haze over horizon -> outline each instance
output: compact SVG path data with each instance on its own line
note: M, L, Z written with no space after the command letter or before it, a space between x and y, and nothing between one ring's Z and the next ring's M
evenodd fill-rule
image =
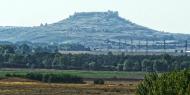
M104 0L78 0L74 1L74 0L70 1L66 0L0 0L0 26L39 26L41 22L42 23L48 23L48 24L56 22L64 19L68 17L76 12L102 12L110 10L114 11L118 11L120 16L137 24L145 26L156 30L169 32L174 33L186 33L190 34L190 23L189 25L190 19L190 12L188 12L190 8L189 3L190 5L190 0L140 0Z

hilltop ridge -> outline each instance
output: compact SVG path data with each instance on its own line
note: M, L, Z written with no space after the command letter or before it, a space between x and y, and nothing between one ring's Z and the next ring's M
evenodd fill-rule
M158 40L156 41L165 40L185 40L190 39L190 35L180 34L176 34L164 32L162 32L149 28L139 25L123 18L118 15L120 14L116 11L108 11L106 12L77 12L67 18L52 24L47 24L35 27L14 27L10 28L0 27L0 41L8 41L12 42L27 41L35 43L67 43L78 43L86 45L92 47L104 47L105 43L106 40L115 41L115 42L119 40L131 40L129 39L138 40Z

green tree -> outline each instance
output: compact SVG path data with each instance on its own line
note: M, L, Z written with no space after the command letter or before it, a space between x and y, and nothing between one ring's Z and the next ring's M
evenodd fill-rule
M123 69L123 64L117 64L116 68L118 72L119 71L122 71Z
M94 70L96 65L96 63L94 62L90 62L89 65L89 70Z
M153 61L152 61L148 59L144 59L141 64L142 66L142 71L148 72L152 72L153 70Z

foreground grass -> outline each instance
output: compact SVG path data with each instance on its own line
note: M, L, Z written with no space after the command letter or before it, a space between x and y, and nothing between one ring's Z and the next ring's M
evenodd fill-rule
M75 75L79 76L83 78L122 78L137 79L143 79L144 77L147 73L143 72L127 72L111 71L89 71L73 70L58 70L42 69L31 69L33 70L29 69L31 70L27 69L0 69L0 76L1 78L5 77L5 75L9 73L10 74L22 74L20 75L24 74L23 75L30 72L49 73L60 74L58 73L63 74L68 74Z

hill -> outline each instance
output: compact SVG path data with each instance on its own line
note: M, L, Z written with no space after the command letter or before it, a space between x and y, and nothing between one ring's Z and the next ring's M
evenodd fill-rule
M115 43L113 42L117 42L120 40L124 41L125 40L131 40L129 39L138 40L151 40L160 41L167 40L171 41L180 40L185 40L190 39L190 35L180 34L175 34L164 32L162 32L155 30L136 24L125 19L120 17L118 12L108 11L106 12L84 12L76 13L68 18L55 23L50 24L46 24L34 27L0 27L0 41L18 42L22 41L26 41L36 43L57 43L61 44L66 43L79 43L89 47L106 47L107 42L112 42L113 45Z

